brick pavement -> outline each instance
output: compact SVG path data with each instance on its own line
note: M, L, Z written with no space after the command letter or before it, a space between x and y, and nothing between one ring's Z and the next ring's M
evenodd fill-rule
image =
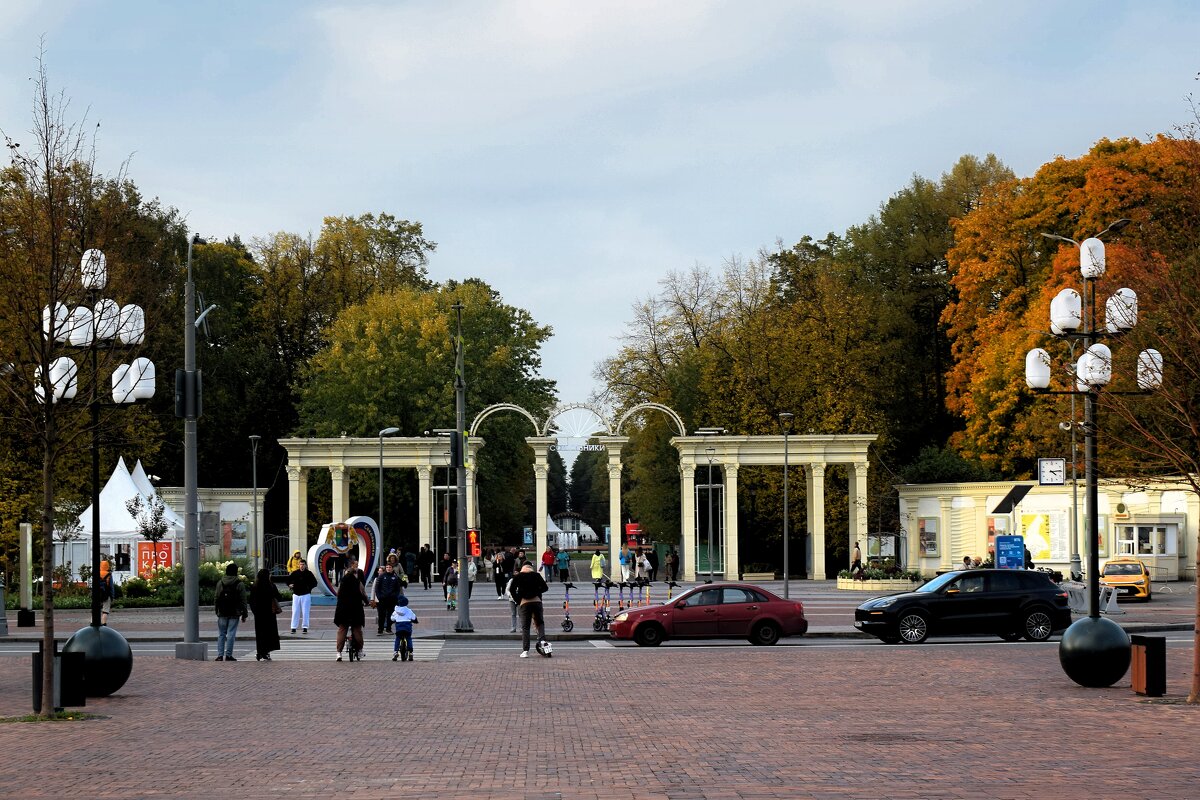
M1194 799L1200 776L1199 709L1147 704L1131 693L1127 679L1110 690L1087 690L1070 683L1057 664L1057 647L996 644L950 647L648 648L564 651L552 659L518 659L515 652L444 663L192 662L139 657L131 680L116 697L93 700L86 709L108 719L82 722L0 725L0 791L5 797L240 798L327 798L343 792L356 798L389 798L733 800L739 798L1028 798L1144 796ZM28 659L0 658L0 714L24 713L28 705ZM1189 681L1190 646L1168 649L1168 689L1178 698Z

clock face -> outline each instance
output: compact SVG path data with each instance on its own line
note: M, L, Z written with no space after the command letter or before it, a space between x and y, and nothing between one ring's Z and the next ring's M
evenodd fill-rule
M1039 458L1038 473L1039 483L1042 485L1065 485L1065 459L1057 458Z

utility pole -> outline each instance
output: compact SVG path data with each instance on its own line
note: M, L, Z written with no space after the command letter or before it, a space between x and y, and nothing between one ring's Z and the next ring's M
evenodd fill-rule
M470 556L467 546L467 500L465 463L467 458L464 356L464 344L462 334L462 302L457 302L452 306L457 318L457 330L454 342L455 350L456 447L451 447L455 462L457 503L456 516L458 563L458 615L455 627L456 632L474 632L470 618L470 588L467 573L467 561Z

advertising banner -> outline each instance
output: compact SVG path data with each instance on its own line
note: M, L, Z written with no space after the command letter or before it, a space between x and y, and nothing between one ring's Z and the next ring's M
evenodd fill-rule
M161 541L156 544L148 541L137 542L138 566L138 575L143 578L149 578L154 568L173 567L174 544L172 541Z

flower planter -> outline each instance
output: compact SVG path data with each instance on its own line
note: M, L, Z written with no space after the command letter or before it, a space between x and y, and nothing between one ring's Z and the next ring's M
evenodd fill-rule
M905 579L890 579L861 581L850 578L844 578L838 577L836 588L857 591L884 592L910 591L921 583Z

